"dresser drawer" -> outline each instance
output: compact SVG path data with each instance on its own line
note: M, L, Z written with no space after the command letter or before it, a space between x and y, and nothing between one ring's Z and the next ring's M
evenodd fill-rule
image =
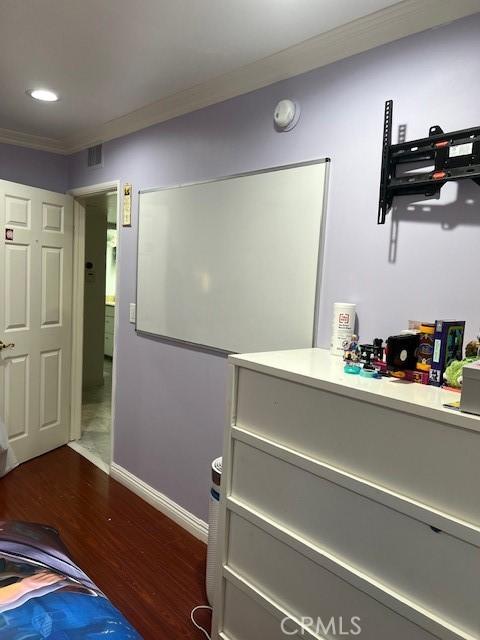
M280 620L273 616L258 603L232 584L227 582L224 595L224 609L223 632L228 640L285 640L286 636L282 633Z
M240 441L235 441L233 448L231 496L237 500L346 563L399 594L407 597L444 620L475 635L480 627L480 610L478 606L478 595L480 591L480 553L478 548L445 533L434 532L429 525L407 516L296 466L283 461Z
M230 517L228 566L250 583L255 584L266 595L297 618L311 618L314 622L312 631L328 629L328 624L340 636L340 631L361 630L359 637L371 640L434 640L432 635L330 572L312 560L233 512Z
M114 343L114 339L113 334L109 334L105 333L104 340L104 354L113 357Z
M114 317L112 316L105 316L105 332L108 333L113 334L114 332Z
M480 433L453 427L449 425L277 378L239 367L236 425L361 477L480 527L480 501L477 493L480 482Z

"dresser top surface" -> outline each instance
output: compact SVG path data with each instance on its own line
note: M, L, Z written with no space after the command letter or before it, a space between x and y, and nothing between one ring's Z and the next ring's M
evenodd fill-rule
M480 432L480 417L445 408L444 404L460 401L460 394L435 387L407 382L393 378L372 379L345 373L343 369L344 362L340 357L332 356L328 350L313 348L306 349L235 355L229 357L229 363L239 366L324 390L355 399L414 414L458 427Z

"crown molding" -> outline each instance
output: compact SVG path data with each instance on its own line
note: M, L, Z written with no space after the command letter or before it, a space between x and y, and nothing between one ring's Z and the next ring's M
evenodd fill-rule
M59 154L65 154L69 153L63 140L40 136L2 128L0 128L0 143L9 144L11 145L25 147L38 150L47 151Z
M430 29L475 13L480 12L480 0L404 0L396 4L309 39L299 44L203 83L179 92L89 130L85 130L61 140L42 139L48 142L42 146L40 138L19 133L23 140L23 146L31 146L65 154L71 154L96 144L124 136L147 127L241 95L363 52L413 34ZM27 143L33 137L35 146ZM12 140L10 144L21 144Z

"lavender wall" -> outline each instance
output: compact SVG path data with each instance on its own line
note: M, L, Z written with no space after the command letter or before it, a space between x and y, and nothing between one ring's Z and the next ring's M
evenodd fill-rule
M449 130L479 125L480 14L442 28L420 34L275 85L107 143L102 169L87 170L85 152L70 158L70 187L76 187L112 179L132 182L136 190L210 178L253 169L328 156L332 159L329 198L324 282L319 319L319 345L329 344L331 304L339 299L358 303L361 337L366 340L401 330L409 318L431 320L441 316L467 318L472 336L480 324L480 301L475 283L480 271L480 187L468 182L453 186L442 200L426 210L409 199L398 200L393 218L383 228L376 225L384 100L395 99L395 126L406 123L408 139L425 136L431 124L438 124ZM122 229L120 242L118 376L114 460L197 515L206 517L209 460L221 453L227 374L227 362L221 357L137 336L128 321L128 302L135 300L136 215L132 229ZM277 99L291 96L300 102L303 116L295 130L285 135L274 132L271 115ZM396 246L390 246L391 229L396 229Z
M68 161L65 156L48 152L30 149L12 145L0 143L0 178L11 181L58 192L65 192L68 187Z

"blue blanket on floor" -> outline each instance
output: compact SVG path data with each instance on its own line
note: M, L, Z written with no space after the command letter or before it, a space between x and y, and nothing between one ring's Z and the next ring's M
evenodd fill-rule
M139 635L99 589L70 558L55 529L42 525L17 522L0 522L0 640L142 640Z

